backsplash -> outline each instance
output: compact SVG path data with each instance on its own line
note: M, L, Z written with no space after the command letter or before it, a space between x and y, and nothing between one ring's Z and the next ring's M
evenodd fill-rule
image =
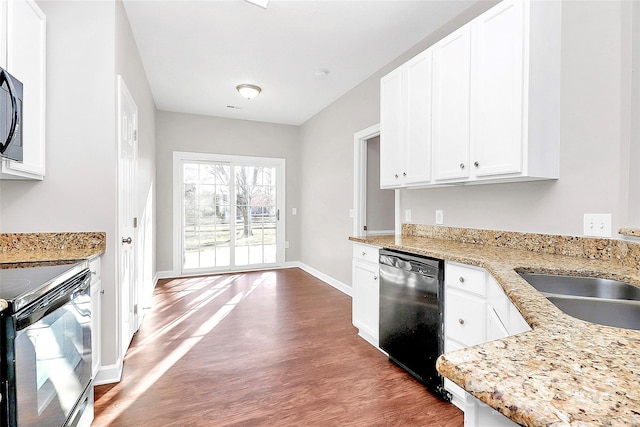
M631 242L613 239L555 235L463 228L413 224L402 224L402 234L406 235L456 241L466 243L486 245L537 252L610 261L625 266L640 269L640 245Z

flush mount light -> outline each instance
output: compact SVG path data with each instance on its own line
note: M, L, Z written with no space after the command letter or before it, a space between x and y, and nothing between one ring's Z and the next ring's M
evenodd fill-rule
M239 93L244 97L250 100L254 98L260 94L261 90L260 86L249 84L241 84L236 87L236 88Z
M248 1L250 3L260 6L266 9L268 5L269 1L270 0L245 0Z

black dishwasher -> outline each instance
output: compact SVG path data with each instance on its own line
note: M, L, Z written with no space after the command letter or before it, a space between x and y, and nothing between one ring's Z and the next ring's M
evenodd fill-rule
M442 260L417 256L397 251L382 249L380 253L380 290L379 321L379 345L389 355L389 359L407 371L431 391L446 401L450 401L450 395L444 388L443 377L435 369L436 360L443 352L444 269Z

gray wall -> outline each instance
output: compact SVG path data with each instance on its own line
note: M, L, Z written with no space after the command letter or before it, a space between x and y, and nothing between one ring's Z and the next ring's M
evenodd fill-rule
M581 235L583 213L613 213L614 229L622 225L638 225L640 219L627 215L634 203L638 204L638 186L632 177L634 164L638 161L638 139L630 145L629 128L637 129L638 114L631 116L629 99L631 63L637 64L637 57L630 56L632 15L637 32L638 12L631 13L638 3L605 1L579 2L565 1L563 5L562 29L562 90L561 177L558 181L402 191L403 209L411 209L413 223L434 224L435 208L444 210L445 225L453 226ZM353 182L353 133L379 122L379 78L436 41L441 37L491 4L483 3L441 29L304 124L301 129L302 156L302 238L305 243L301 253L301 261L346 284L351 282L350 269L351 247L347 239L351 231L352 189L344 184ZM630 152L635 152L635 159L627 160Z
M367 234L379 231L387 231L394 230L395 224L395 217L394 213L395 203L395 192L391 190L380 189L380 136L367 140L366 198L366 218Z
M102 258L102 285L105 292L102 301L102 353L103 365L111 365L117 362L117 334L119 311L115 286L117 274L117 230L116 73L123 73L138 105L140 118L140 170L139 207L146 206L146 195L153 186L155 158L154 148L155 108L121 3L112 1L87 2L69 1L40 1L39 5L47 17L47 107L46 178L41 182L19 181L0 181L2 192L0 207L2 214L2 232L44 232L99 231L106 232L107 238L106 252Z
M173 266L172 251L174 245L172 232L173 228L173 187L172 176L174 151L285 158L286 162L286 238L291 246L286 251L286 261L298 260L301 244L299 228L301 218L304 214L300 209L300 194L299 127L292 126L223 118L158 111L157 116L157 216L158 224L157 245L158 271L179 271L180 266ZM290 215L293 207L298 208L298 215Z

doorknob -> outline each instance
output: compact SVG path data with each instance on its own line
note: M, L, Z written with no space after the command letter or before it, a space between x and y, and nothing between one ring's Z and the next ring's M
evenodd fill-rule
M125 243L127 244L131 244L132 242L132 238L130 237L126 238L122 238L122 243L125 244Z

